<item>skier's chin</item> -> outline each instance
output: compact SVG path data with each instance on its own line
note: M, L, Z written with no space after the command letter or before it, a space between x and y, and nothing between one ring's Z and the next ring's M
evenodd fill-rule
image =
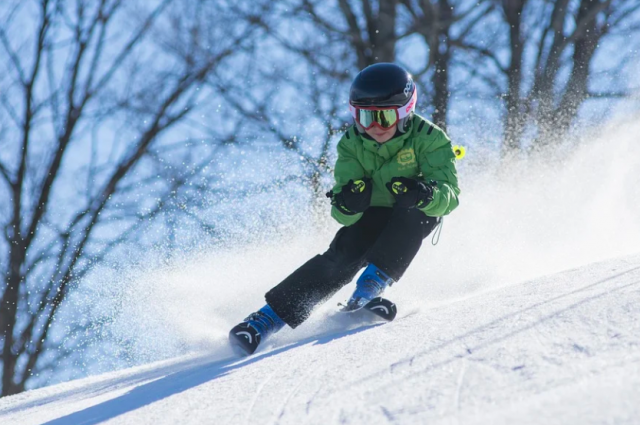
M391 128L386 130L375 128L372 129L367 131L367 132L376 142L380 143L384 143L391 139L395 133L395 128Z

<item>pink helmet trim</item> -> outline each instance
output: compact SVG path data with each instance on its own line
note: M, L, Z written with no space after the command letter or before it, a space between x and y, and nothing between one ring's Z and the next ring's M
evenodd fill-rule
M414 82L414 87L413 94L409 100L405 105L398 109L399 118L402 119L408 116L413 112L415 111L417 102L417 88Z

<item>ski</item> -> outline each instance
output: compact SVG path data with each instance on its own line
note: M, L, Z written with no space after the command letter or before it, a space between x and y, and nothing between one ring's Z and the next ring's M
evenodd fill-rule
M377 297L368 302L363 308L364 309L383 319L384 320L389 322L394 320L397 314L397 308L395 304L389 300L381 297Z
M397 314L397 309L396 304L385 298L376 297L361 307L355 305L351 305L338 304L341 308L340 312L360 315L360 313L365 312L371 313L381 319L388 322L393 321Z
M253 354L259 346L261 339L261 334L245 322L243 322L234 327L229 333L229 340L232 349L237 356L244 357Z

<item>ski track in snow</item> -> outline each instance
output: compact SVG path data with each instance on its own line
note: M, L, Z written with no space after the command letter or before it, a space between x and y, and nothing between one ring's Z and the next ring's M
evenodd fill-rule
M430 307L401 312L395 322L383 325L360 325L295 341L294 330L250 358L238 359L223 351L198 354L31 391L0 400L0 424L26 424L72 425L105 423L112 424L389 424L639 424L640 416L640 255L601 262Z

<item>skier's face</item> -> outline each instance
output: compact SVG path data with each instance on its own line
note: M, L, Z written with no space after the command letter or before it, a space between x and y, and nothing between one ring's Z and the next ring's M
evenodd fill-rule
M377 126L373 126L373 127L365 131L368 135L372 137L375 141L381 144L386 142L390 140L395 134L396 128L396 124L390 128L386 129L383 129Z

